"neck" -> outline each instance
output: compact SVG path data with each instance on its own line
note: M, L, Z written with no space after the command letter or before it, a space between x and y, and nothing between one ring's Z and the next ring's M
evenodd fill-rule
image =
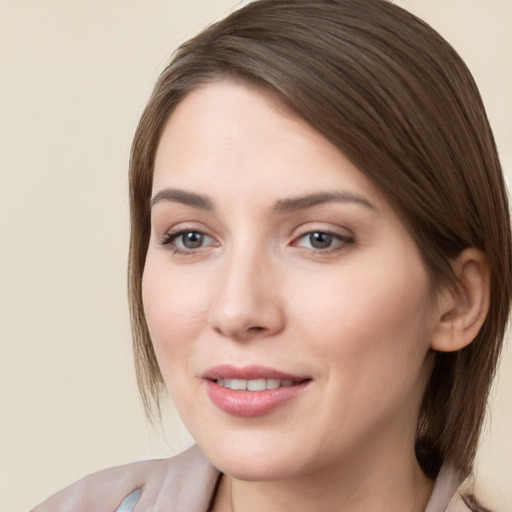
M390 453L379 453L371 462L365 457L348 461L342 467L331 467L286 479L261 481L245 481L223 475L213 512L283 512L291 510L295 512L329 512L335 511L366 512L400 511L407 512L424 512L433 488L433 482L424 475L419 466L412 450L408 453L401 453L390 449Z

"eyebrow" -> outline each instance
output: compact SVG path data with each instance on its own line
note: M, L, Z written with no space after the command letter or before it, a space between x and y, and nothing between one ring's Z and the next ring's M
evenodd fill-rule
M303 210L324 204L333 202L342 203L354 203L365 207L377 213L378 209L364 197L347 191L328 192L320 192L297 197L278 200L270 210L279 213L288 213ZM207 196L182 190L176 189L165 188L156 193L151 200L151 206L163 201L174 202L180 203L192 207L209 211L214 211L214 206L213 201Z
M210 211L214 209L212 201L206 196L194 193L176 189L165 188L159 191L151 200L151 206L163 201L174 202L180 203L189 206Z
M320 192L297 197L295 198L285 199L277 201L273 208L273 210L279 213L287 213L307 209L327 203L335 202L340 203L354 203L365 207L377 213L378 209L364 197L347 191L340 191L338 192Z

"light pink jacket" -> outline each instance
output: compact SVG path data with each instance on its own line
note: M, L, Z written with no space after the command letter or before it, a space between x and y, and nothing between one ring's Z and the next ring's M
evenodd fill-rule
M138 462L104 470L86 477L53 496L35 508L30 512L196 512L207 512L219 473L206 458L197 445L192 447L173 458ZM457 489L460 483L456 472L445 466L441 470L425 512L468 512L468 508L464 503Z

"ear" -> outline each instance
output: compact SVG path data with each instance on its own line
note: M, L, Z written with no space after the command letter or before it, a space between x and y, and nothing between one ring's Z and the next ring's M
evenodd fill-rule
M449 352L458 350L468 345L477 335L487 315L490 299L490 275L487 257L481 250L473 247L462 251L452 263L456 279L455 283L448 285L438 293L438 322L432 338L431 348L438 351Z

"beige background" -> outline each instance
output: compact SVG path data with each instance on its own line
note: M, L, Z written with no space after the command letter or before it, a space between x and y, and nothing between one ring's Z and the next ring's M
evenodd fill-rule
M125 291L127 232L127 200L126 169L130 142L136 123L156 77L176 44L237 4L234 0L0 0L0 508L0 512L21 512L64 485L91 471L137 459L170 455L191 442L170 407L166 413L165 434L146 425L134 382ZM458 49L473 70L483 94L507 171L512 176L512 0L403 0L399 3L426 18ZM512 350L507 349L493 398L493 415L485 434L478 466L480 487L501 512L512 511Z

